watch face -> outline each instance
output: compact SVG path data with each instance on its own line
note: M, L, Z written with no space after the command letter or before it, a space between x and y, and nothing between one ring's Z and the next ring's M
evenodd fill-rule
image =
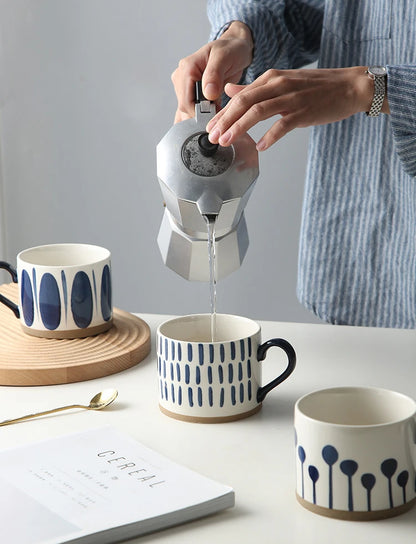
M369 72L375 76L384 76L386 73L386 68L382 66L370 66L368 70L369 70Z

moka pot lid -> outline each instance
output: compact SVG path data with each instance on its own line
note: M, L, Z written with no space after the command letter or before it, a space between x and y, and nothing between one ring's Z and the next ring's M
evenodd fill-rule
M243 197L252 184L256 181L259 172L258 165L258 154L254 142L250 136L246 134L241 137L231 146L226 147L218 146L211 152L205 128L208 122L215 114L215 104L203 100L195 106L195 118L189 119L173 125L157 146L157 174L160 183L167 186L177 199L184 200L197 204L201 214L218 214L223 202Z

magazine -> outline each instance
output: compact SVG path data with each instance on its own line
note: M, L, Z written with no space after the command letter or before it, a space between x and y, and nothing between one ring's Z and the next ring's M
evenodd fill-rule
M230 487L217 483L166 458L112 427L103 427L75 434L71 434L16 448L0 451L0 515L2 540L8 544L110 544L208 515L234 505L234 492Z

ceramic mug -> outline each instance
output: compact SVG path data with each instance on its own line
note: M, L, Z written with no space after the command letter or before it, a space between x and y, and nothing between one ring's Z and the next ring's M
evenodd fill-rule
M211 335L211 314L198 314L172 319L159 326L157 333L157 344L159 391L159 405L162 412L172 417L187 421L210 423L230 421L239 419L252 415L260 409L262 401L271 390L290 376L296 366L296 356L293 347L285 340L276 338L261 344L261 331L258 323L246 318L232 315L216 314L216 332L214 342ZM284 372L266 385L262 385L262 363L270 347L278 347L287 354L287 367Z
M299 399L295 406L297 498L302 505L313 512L334 518L350 520L375 520L394 516L408 510L415 503L416 423L416 404L414 400L399 393L383 389L360 387L340 387L313 392Z
M7 270L11 274L13 282L19 285L19 305L7 299L4 295L0 295L0 302L9 307L20 321L23 329L28 335L50 338L76 338L94 335L108 330L112 325L112 300L110 251L102 247L85 244L54 244L34 247L23 251L17 255L17 269L8 263L0 260L0 268Z

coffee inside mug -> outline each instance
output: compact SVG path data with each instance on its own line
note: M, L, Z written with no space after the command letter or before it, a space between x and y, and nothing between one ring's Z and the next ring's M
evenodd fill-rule
M397 422L412 416L415 411L415 401L397 392L373 388L358 388L346 387L344 388L334 388L309 394L298 401L298 410L305 416L315 420L334 425L369 426L383 425Z
M162 324L159 330L162 335L177 341L192 342L212 342L211 321L211 314L197 314L173 319ZM236 341L249 337L259 332L260 326L255 322L247 318L239 316L222 314L216 314L215 343L221 342Z

